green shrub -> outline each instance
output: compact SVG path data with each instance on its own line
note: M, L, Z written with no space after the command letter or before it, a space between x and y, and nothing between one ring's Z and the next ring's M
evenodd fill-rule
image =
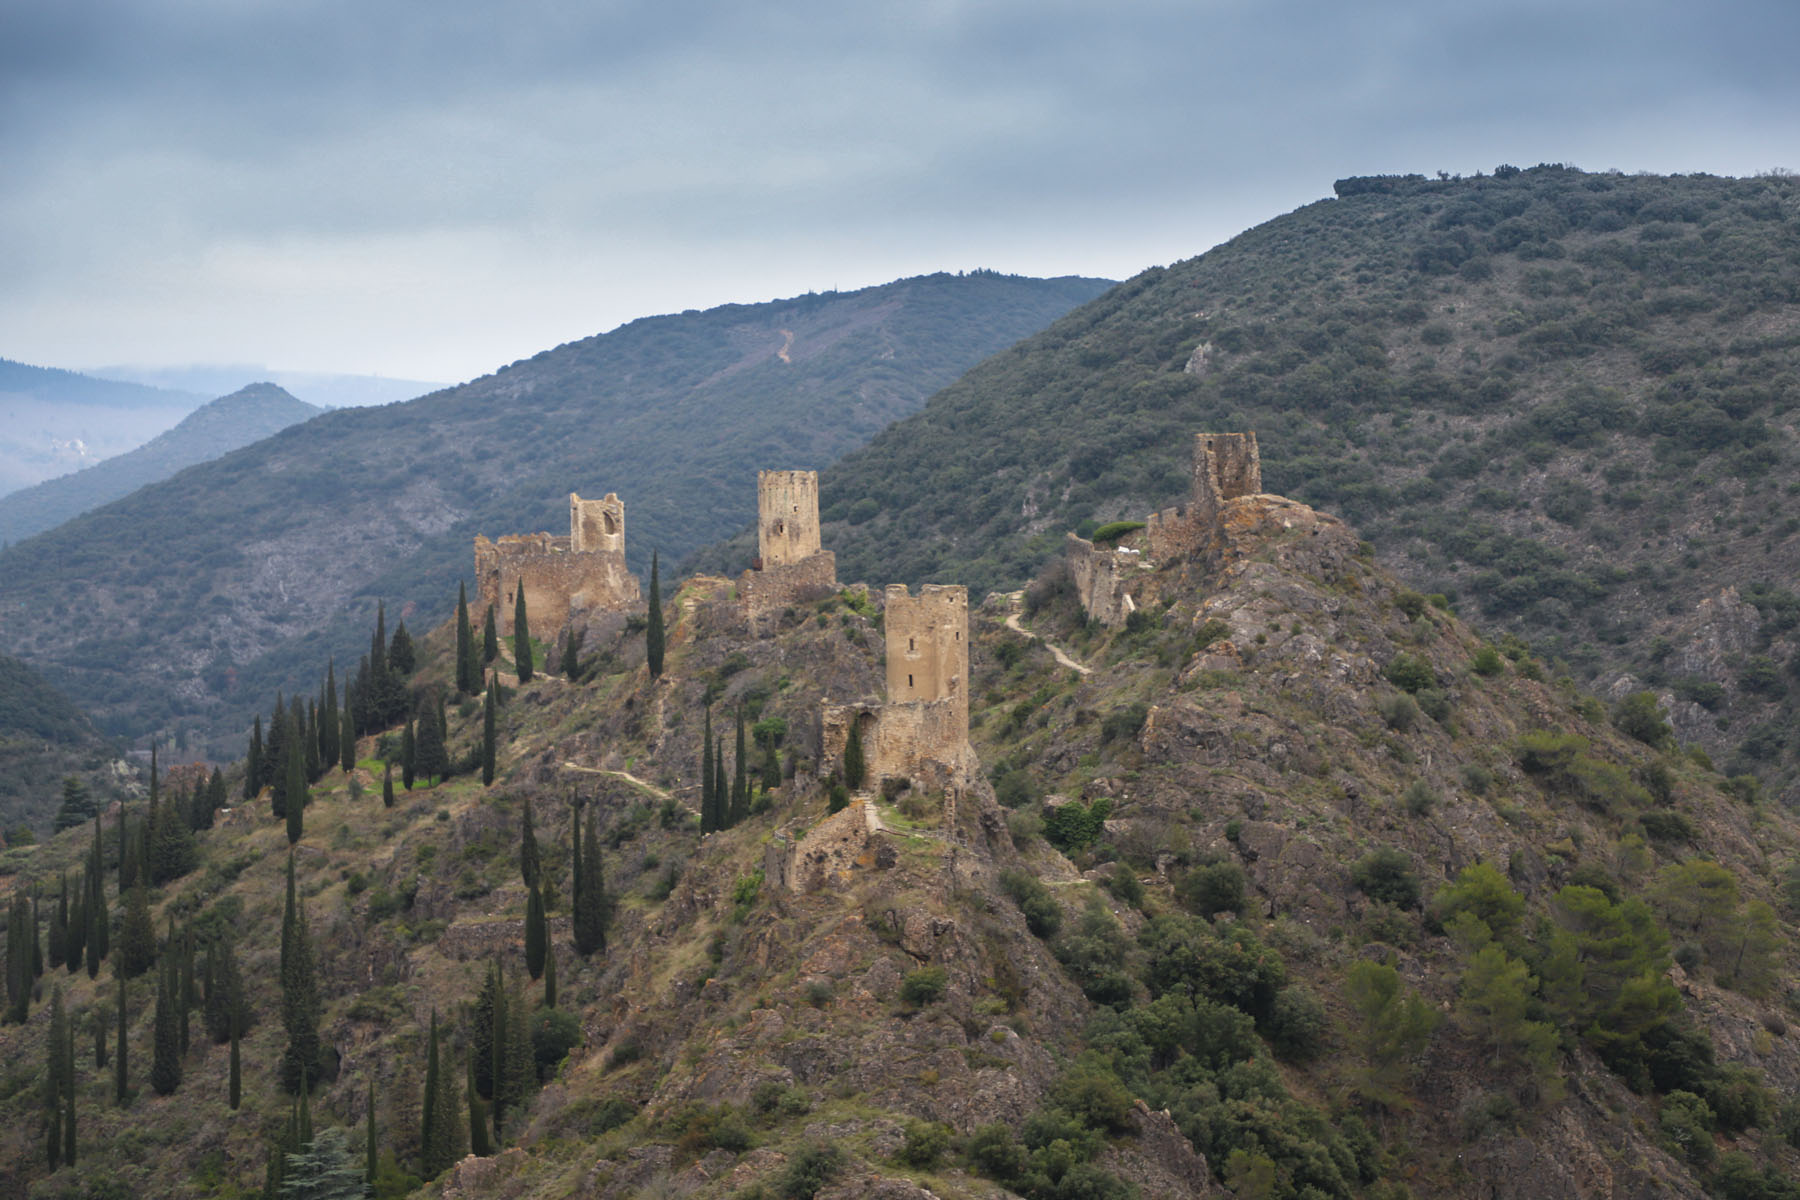
M1410 814L1416 817L1424 817L1429 815L1440 801L1438 793L1422 780L1414 780L1405 790L1402 796L1403 803Z
M780 1200L810 1200L839 1173L843 1164L843 1153L834 1145L809 1144L795 1154L773 1183L773 1190Z
M1673 732L1655 694L1647 691L1638 691L1630 694L1621 699L1615 707L1612 718L1615 725L1622 733L1652 747L1662 748L1673 744Z
M1133 702L1113 709L1102 718L1101 731L1103 739L1108 742L1135 737L1147 720L1148 706L1141 702Z
M1395 686L1409 693L1416 693L1422 689L1435 686L1436 676L1429 664L1419 656L1403 652L1392 659L1384 670L1384 677Z
M1639 821L1648 839L1660 842L1689 842L1693 840L1696 831L1686 816L1678 812L1667 810L1657 810L1640 814Z
M1286 1062L1301 1063L1317 1058L1326 1048L1329 1038L1330 1022L1322 1004L1311 992L1297 986L1287 986L1277 993L1267 1024L1267 1038L1276 1056Z
M1408 732L1416 726L1421 711L1413 697L1403 692L1377 695L1376 703L1378 712L1389 728L1400 733Z
M1245 904L1246 882L1241 866L1231 861L1197 865L1183 875L1176 888L1177 896L1186 907L1201 916L1209 917L1222 912L1239 913Z
M552 1073L572 1049L582 1042L582 1030L579 1020L566 1009L540 1009L532 1021L531 1036L534 1057L540 1079Z
M918 969L905 975L902 980L900 994L902 1001L910 1007L917 1008L940 1001L947 991L947 972L943 967L932 966Z
M1229 637L1232 631L1228 623L1217 618L1209 618L1196 633L1194 643L1196 650L1204 650L1214 643Z
M1050 843L1066 853L1082 850L1093 844L1104 830L1104 823L1112 808L1112 800L1101 796L1088 805L1072 800L1045 811L1044 819L1044 835Z
M1130 520L1121 520L1105 524L1094 530L1092 537L1088 539L1094 544L1111 543L1135 531L1145 528L1147 522Z
M1501 673L1503 669L1503 661L1501 655L1490 645L1483 645L1476 652L1471 661L1471 669L1477 674L1487 678Z
M1114 896L1135 908L1142 908L1145 898L1145 891L1143 885L1136 872L1126 862L1115 863L1112 871L1105 880L1105 885Z
M1371 852L1354 865L1351 873L1352 883L1370 899L1392 904L1398 908L1409 909L1417 906L1420 894L1420 885L1409 858L1401 850L1384 847Z
M1063 919L1063 911L1046 886L1034 876L1023 870L1011 869L1002 872L1000 879L1001 886L1019 907L1031 932L1038 937L1046 939L1053 937L1060 931Z
M916 1168L926 1170L934 1168L949 1147L952 1135L950 1127L940 1122L909 1120L905 1124L904 1141L897 1157L903 1163Z
M1703 1167L1711 1163L1716 1152L1713 1136L1715 1114L1701 1097L1689 1091L1677 1090L1664 1096L1659 1117L1659 1124L1665 1136L1679 1154L1694 1165Z

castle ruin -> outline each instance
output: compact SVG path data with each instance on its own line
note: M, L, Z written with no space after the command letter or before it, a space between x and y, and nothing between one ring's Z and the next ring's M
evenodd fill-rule
M1221 543L1227 507L1234 501L1263 494L1257 434L1245 433L1199 433L1195 438L1190 497L1186 504L1149 515L1144 528L1124 536L1111 546L1101 547L1072 533L1066 538L1066 557L1077 593L1087 616L1110 626L1122 625L1141 604L1148 577L1163 566L1213 553Z
M886 588L884 621L886 642L887 701L828 707L822 719L824 762L841 761L852 724L857 728L866 760L865 787L889 779L908 779L928 788L958 788L974 768L973 752L968 743L968 692L969 666L967 590L959 585L925 585L915 598L904 584L892 584Z
M640 581L625 568L624 505L613 492L598 500L586 500L570 492L570 535L560 538L547 533L501 536L496 542L478 534L474 541L477 606L491 605L501 634L511 635L515 598L522 588L529 617L540 637L561 629L570 619L596 609L628 609L641 603Z
M750 569L741 574L737 592L751 618L831 593L837 588L834 553L821 549L817 472L802 470L775 470L758 472L758 554Z

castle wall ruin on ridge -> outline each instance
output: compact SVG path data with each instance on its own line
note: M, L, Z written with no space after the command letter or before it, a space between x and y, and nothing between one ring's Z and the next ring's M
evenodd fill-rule
M865 787L876 787L885 779L909 779L929 789L958 787L973 768L973 753L968 743L968 693L969 663L967 590L959 585L926 585L915 598L904 584L886 588L884 621L886 641L887 701L828 707L822 717L823 762L840 761L853 724L858 730L866 761Z
M821 597L836 590L835 555L821 548L817 472L800 470L775 470L758 472L758 555L751 568L740 576L739 595L751 617Z
M1110 626L1122 625L1139 604L1145 578L1160 567L1209 552L1222 534L1224 508L1236 499L1263 494L1257 434L1253 433L1199 433L1195 438L1190 497L1186 504L1150 514L1144 528L1105 548L1071 533L1066 540L1066 558L1077 594L1088 617Z
M613 492L598 500L586 500L570 492L570 535L562 538L546 533L502 536L495 542L479 534L474 540L477 612L485 605L493 607L499 633L511 635L516 593L523 588L529 620L539 638L559 630L572 618L596 609L627 609L641 604L640 581L625 568L624 505Z

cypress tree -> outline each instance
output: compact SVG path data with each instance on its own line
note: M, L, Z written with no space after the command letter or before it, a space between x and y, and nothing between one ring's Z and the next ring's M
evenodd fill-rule
M280 974L282 993L282 1017L288 1040L280 1065L283 1086L291 1092L307 1092L319 1075L321 1052L318 1025L321 1008L317 985L315 963L304 906L293 898L293 859L290 851L289 883L290 915L285 918Z
M212 829L217 810L225 806L228 796L227 789L221 768L215 767L205 789L204 799L196 804L192 816L192 827L197 831Z
M852 719L843 757L843 771L845 784L852 791L861 789L866 772L866 765L859 727L861 722Z
M481 756L481 778L484 786L491 786L495 777L497 750L497 714L496 703L497 679L487 689L484 702L483 733Z
M479 688L479 673L466 596L466 586L459 580L459 593L456 612L456 642L455 683L461 693L473 695Z
M97 1007L93 1010L91 1024L94 1034L95 1051L94 1056L96 1070L104 1069L108 1062L108 1044L107 1039L112 1021L112 1014L103 1007Z
M496 1030L496 1039L503 1039L506 1047L502 1075L496 1082L496 1090L504 1100L505 1112L514 1115L526 1100L535 1069L528 1029L527 1010L523 996L515 992L507 997L505 1031ZM494 1125L497 1136L501 1128L501 1102L497 1099L494 1111Z
M247 801L254 799L260 784L262 769L263 745L261 716L259 712L254 718L252 734L245 758L245 772L243 790L243 798Z
M557 1002L557 992L556 955L553 943L546 936L546 945L544 983L544 1003L546 1008L555 1009Z
M416 775L416 736L413 720L409 718L403 732L401 749L402 761L402 782L406 790L410 791L413 787Z
M338 741L339 763L344 774L348 775L354 770L356 763L356 736L352 715L347 707L348 700L346 697L346 707L340 712Z
M428 1177L434 1177L455 1161L458 1128L454 1085L441 1077L437 1016L434 1009L430 1030L425 1089L421 1115L421 1156L423 1173Z
M385 676L389 671L387 651L387 637L385 623L385 601L378 600L377 624L371 641L370 662L372 675Z
M173 953L165 955L165 962L158 974L153 1023L153 1060L150 1078L152 1086L159 1096L172 1094L181 1083L181 1068L178 1026L176 1008Z
M42 977L45 972L45 966L42 942L39 936L40 920L39 899L34 893L30 906L29 946L31 959L31 978L34 980Z
M69 912L69 902L67 873L66 869L61 873L58 904L52 913L46 940L46 958L49 969L54 970L63 966L66 960Z
M66 1081L63 1119L64 1125L62 1142L65 1165L72 1167L76 1166L76 1126L74 1072L75 1054L73 1025L72 1022L66 1033L65 1052L65 1077Z
M525 595L521 585L516 592L514 624L514 645L517 676L521 684L531 682L534 668L532 648L528 625Z
M388 646L387 665L389 673L402 681L413 674L416 668L416 648L402 617Z
M150 834L150 844L147 852L148 874L152 885L158 885L179 878L192 870L197 862L197 848L189 819L179 811L175 798L157 812Z
M493 1002L489 1016L490 1024L486 1041L489 1055L489 1077L492 1102L492 1120L496 1130L500 1129L512 1098L506 1094L505 1082L508 1078L508 1016L509 998L504 979L496 967L495 973L496 985Z
M121 801L119 807L116 824L118 847L118 885L121 895L135 883L135 865L132 859L125 804Z
M606 897L598 837L590 813L582 844L581 892L576 899L573 915L574 939L578 952L585 956L605 949Z
M116 1011L117 1023L117 1045L114 1061L115 1103L123 1108L128 1102L127 1019L127 979L121 974L117 978L118 998Z
M375 1100L372 1077L367 1085L366 1103L365 1156L365 1190L372 1192L378 1171L378 1145L376 1133Z
M469 1113L469 1141L472 1155L486 1157L493 1155L494 1148L490 1137L485 1107L480 1097L476 1094L472 1064L465 1073L466 1102Z
M237 1110L241 1101L241 1070L240 1031L235 1015L229 1025L229 1060L228 1105L231 1110Z
M190 926L183 931L177 994L178 1031L180 1052L184 1057L190 1048L190 1014L195 1001L195 984L193 964L194 950L192 930Z
M719 828L715 806L712 726L709 707L704 716L703 750L701 769L701 834L713 832Z
M660 590L658 552L654 550L648 604L648 620L646 636L647 663L650 677L653 681L663 673L665 646L665 632Z
M206 974L207 983L202 1012L203 1024L208 1036L215 1044L225 1042L234 1028L240 1031L248 1030L253 1023L234 947L228 936L221 936L209 947Z
M317 701L309 701L305 716L305 726L302 732L302 756L306 782L314 781L322 777L324 764L320 750L320 737L318 733L319 718Z
M71 895L68 919L65 924L64 960L68 971L72 976L81 970L84 956L88 920L85 908L85 898L89 889L85 867L77 888Z
M538 886L541 866L540 850L535 834L533 807L531 801L527 798L521 820L520 851L520 865L522 882L526 887L534 889Z
M121 940L120 953L115 962L115 968L122 978L134 978L148 970L156 960L156 938L149 910L147 891L141 881L134 885L128 894L121 924Z
M497 964L491 959L472 1009L469 1047L471 1070L479 1095L490 1099L493 1094L493 1044L494 1014L500 986Z
M740 706L736 715L735 755L733 780L727 826L734 826L742 821L748 814L748 767L743 713Z
M297 739L289 738L289 748L284 752L287 756L285 799L286 834L290 846L299 841L303 835L304 809L309 798L303 757L294 743ZM297 732L290 721L290 733Z
M493 604L489 604L486 608L484 620L483 639L481 654L481 661L484 668L494 663L499 655L499 642Z
M720 743L715 747L714 766L714 791L715 829L725 829L729 823L729 788L725 764L724 746L721 738Z
M97 979L100 962L107 956L110 946L110 915L103 897L103 883L96 878L89 897L84 906L84 917L87 924L84 953L86 969L90 979Z
M28 1017L32 985L31 952L26 943L29 919L29 905L22 887L14 891L7 924L6 986L7 994L7 1021L22 1025Z
M565 632L561 666L562 672L569 681L578 682L581 671L581 651L586 631L572 623Z
M581 816L582 802L578 795L573 800L572 806L571 911L579 907L584 889L582 874L584 855Z
M68 1031L61 987L57 986L53 990L50 1026L46 1044L47 1055L44 1104L46 1121L46 1155L50 1169L54 1171L61 1163L63 1155L62 1140L62 1104L65 1093L73 1094L73 1073L64 1069L69 1065L67 1055Z
M337 764L340 757L339 737L340 727L334 659L328 659L328 670L320 707L320 755L322 762L328 768Z
M537 887L533 886L529 891L525 931L525 957L530 979L535 980L542 976L547 943L547 922L541 895Z
M384 766L383 787L383 802L384 808L390 809L394 807L395 797L393 782L393 770L391 762L385 762Z
M448 773L447 753L438 708L442 697L435 701L429 695L424 698L417 718L414 748L415 763L414 768L415 778L423 781L440 780Z
M766 793L780 786L781 778L781 769L774 735L771 731L764 739L764 751L760 782L762 790Z
M279 789L285 786L286 761L283 756L288 734L288 708L282 695L278 693L275 707L268 724L266 738L261 759L261 785ZM278 818L285 814L280 808L272 808L272 814ZM272 805L279 802L272 798Z

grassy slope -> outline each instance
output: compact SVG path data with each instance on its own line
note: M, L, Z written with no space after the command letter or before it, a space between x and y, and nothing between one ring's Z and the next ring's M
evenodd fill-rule
M332 413L204 465L9 549L0 568L0 610L9 648L29 658L110 729L135 735L186 727L215 737L215 754L236 753L250 709L276 690L317 689L313 671L329 652L351 664L362 649L377 597L423 624L469 566L471 536L559 528L566 523L566 494L618 492L628 505L628 554L641 573L654 547L670 562L740 526L752 513L758 467L823 465L909 411L975 361L1037 329L1105 286L1100 281L1027 279L980 273L921 277L875 288L651 318L537 355L472 383L402 404Z
M1795 622L1800 616L1800 485L1793 484L1800 346L1800 192L1793 180L1599 175L1545 168L1501 178L1409 183L1313 204L1260 226L1197 258L1148 271L979 367L821 478L842 576L963 581L981 589L1018 587L1079 524L1135 516L1182 500L1194 431L1258 429L1267 487L1351 519L1416 588L1462 595L1470 618L1521 635L1597 687L1629 674L1661 688L1684 738L1794 794ZM1730 584L1748 603L1702 608Z

